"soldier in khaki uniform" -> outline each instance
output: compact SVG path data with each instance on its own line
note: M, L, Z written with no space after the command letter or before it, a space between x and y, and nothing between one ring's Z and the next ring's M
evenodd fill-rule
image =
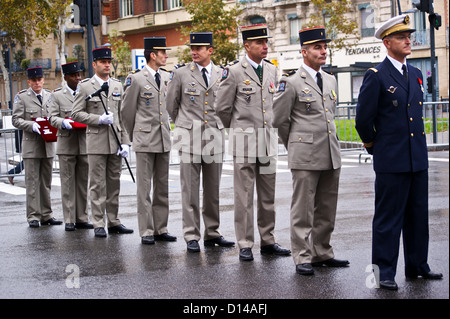
M28 81L29 89L20 91L15 97L13 111L12 122L15 127L23 131L22 154L24 160L26 191L27 220L30 227L39 227L39 222L43 225L59 225L63 222L55 219L52 213L50 193L52 177L53 158L55 154L55 142L47 142L41 137L40 126L34 119L48 117L49 113L47 107L51 95L50 91L43 89L44 80L42 67L28 68L27 70Z
M169 73L160 68L166 65L167 56L166 37L144 38L144 55L148 64L141 70L137 70L128 75L126 80L121 112L123 126L127 130L133 149L136 153L137 197L137 211L139 231L142 244L154 244L155 240L176 241L176 237L169 234L167 228L169 213L168 190L168 181L170 150L171 146L169 117L165 105L166 86L169 80ZM153 199L149 198L153 181Z
M293 192L291 210L291 245L297 273L304 275L314 275L313 266L345 267L350 263L346 260L335 259L330 240L335 223L341 162L339 144L337 137L334 116L336 108L336 81L334 77L322 71L320 66L326 63L327 43L332 40L326 39L324 28L319 27L300 30L299 35L304 63L296 73L282 77L274 100L274 127L278 128L279 136L288 150L288 163L292 173L293 185Z
M213 51L213 40L211 32L190 33L190 41L192 62L173 71L172 79L168 86L167 101L167 109L176 126L174 133L174 147L180 150L181 161L180 166L180 176L182 192L183 226L184 237L189 252L200 252L199 240L201 236L200 231L200 174L203 174L203 196L202 215L205 226L204 237L204 246L211 246L219 245L225 247L233 246L234 242L225 240L219 229L220 224L219 207L219 191L224 147L223 142L223 126L214 109L214 100L220 79L221 69L212 63L210 58Z
M240 251L239 256L240 260L247 261L253 260L252 248L254 244L254 221L253 202L255 181L258 201L257 206L257 220L261 241L261 254L290 255L290 250L283 248L276 242L274 234L275 222L275 208L274 204L275 196L276 160L278 143L276 134L272 127L272 104L277 82L277 69L273 64L264 59L267 55L268 48L267 44L268 36L266 24L241 28L246 55L240 62L234 63L223 71L222 79L215 102L216 111L225 126L230 129L229 140L233 154L234 170L235 228Z
M122 127L120 108L123 92L122 83L118 80L110 77L111 57L111 49L107 47L100 47L92 51L93 57L93 67L96 74L91 78L87 78L79 83L73 106L72 115L73 120L87 125L86 134L86 140L89 168L90 188L90 198L95 237L106 237L104 213L106 212L109 233L133 233L132 229L126 228L120 221L118 216L120 185L120 179L122 167L122 157L128 156L130 142L127 133ZM108 86L108 92L103 91L94 95L106 82ZM112 124L121 145L118 144L111 126ZM108 111L103 109L101 98Z
M88 176L88 161L86 151L86 135L85 128L77 129L73 120L70 119L75 92L77 86L81 79L80 74L81 70L77 61L61 65L66 83L64 87L54 90L49 105L50 116L49 120L51 125L58 128L58 136L56 152L59 160L63 212L66 231L72 231L76 228L81 229L92 229L93 225L88 223L87 200Z

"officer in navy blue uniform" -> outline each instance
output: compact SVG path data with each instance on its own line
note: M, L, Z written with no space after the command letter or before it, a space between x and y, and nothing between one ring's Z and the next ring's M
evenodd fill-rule
M428 225L428 164L426 140L424 130L422 104L424 91L422 74L420 70L406 63L406 56L411 53L410 34L416 30L409 28L409 18L406 14L392 18L384 23L376 32L375 36L382 40L387 49L388 55L384 61L374 68L367 70L360 90L356 112L356 128L368 152L373 155L373 166L376 174L375 187L375 212L373 220L372 263L379 268L379 288L398 290L395 279L399 250L400 233L403 233L403 241L405 261L405 277L410 278L441 279L442 275L431 271L427 262L429 234Z

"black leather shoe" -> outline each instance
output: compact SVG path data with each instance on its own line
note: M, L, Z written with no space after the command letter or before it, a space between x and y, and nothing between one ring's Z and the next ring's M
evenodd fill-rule
M262 246L260 250L261 254L265 254L284 255L290 255L291 253L292 252L288 249L282 248L279 244L275 243L276 244Z
M314 275L314 270L311 263L302 263L304 264L300 264L296 265L296 272L301 275L305 275L307 276Z
M64 222L55 219L54 217L51 218L43 222L41 222L41 225L60 225Z
M223 236L219 236L221 237L213 238L215 239L204 240L204 246L205 246L211 247L216 245L223 247L231 247L235 245L235 243L230 241L225 240Z
M66 223L65 226L65 231L75 231L75 224L73 223Z
M436 273L432 271L429 272L424 274L408 275L405 276L409 279L415 279L419 276L421 276L423 279L438 280L443 278L443 274L441 273Z
M395 281L393 280L382 280L384 281L380 281L379 286L380 284L380 288L390 290L398 290L398 287Z
M34 228L38 228L40 226L38 221L37 220L33 220L29 222L29 227Z
M104 228L103 227L99 227L94 229L94 233L95 237L107 237L107 234Z
M113 227L108 227L108 233L115 233L126 234L124 233L130 234L128 233L133 233L133 229L126 228L123 224L119 224L121 225L111 226Z
M80 229L92 229L94 228L93 225L87 222L77 222L79 223L75 223L75 228Z
M349 265L349 261L347 260L341 260L333 258L319 262L316 262L312 263L312 266L317 267L346 267Z
M162 234L154 235L154 240L159 241L176 241L177 239L176 237L171 235L168 233L164 233Z
M239 259L242 261L251 261L253 260L253 256L251 248L241 248L239 254Z
M143 236L141 239L141 243L144 244L155 244L155 241L154 236Z
M188 242L187 243L187 250L190 252L198 252L200 251L200 247L197 240L192 240Z

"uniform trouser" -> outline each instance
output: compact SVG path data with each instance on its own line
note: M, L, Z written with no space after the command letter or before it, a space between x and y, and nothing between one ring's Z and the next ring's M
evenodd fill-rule
M200 176L202 173L203 202L201 211L205 228L204 233L204 241L222 236L219 229L220 222L219 209L219 193L220 181L222 170L222 162L223 154L218 154L206 157L204 155L200 160L200 156L190 154L190 160L186 160L182 160L180 164L180 177L182 196L183 228L184 238L186 242L193 240L199 240L201 236L200 231ZM180 154L182 159L187 157L187 154Z
M38 220L36 221L44 222L53 217L52 212L50 195L52 178L53 157L48 158L24 158L26 193L27 221Z
M92 215L92 220L94 228L105 227L105 223L104 214L106 213L108 223L108 227L118 226L120 222L118 215L121 171L122 167L122 157L112 154L103 154L99 155L95 154L89 154L88 156L90 185L89 190Z
M168 192L169 152L160 153L136 152L137 194L137 212L139 232L140 236L150 236L162 234L168 232L167 228L169 212ZM150 192L152 188L152 179L153 181L153 199L150 198Z
M375 188L375 212L373 220L372 259L372 263L378 266L380 273L380 280L394 280L398 260L400 235L403 231L403 242L405 261L405 276L419 275L430 271L427 261L429 236L428 221L428 169L413 173L376 173Z
M87 155L63 155L58 155L60 169L61 191L64 220L65 223L83 223L88 222L87 201L88 179L89 168Z
M245 158L234 157L234 190L235 212L235 231L239 249L246 248L252 248L254 244L254 211L253 207L255 183L256 183L257 201L257 223L261 241L260 246L275 244L275 239L274 232L276 215L274 202L275 198L275 191L276 175L275 170L264 171L269 167L265 164L263 164L259 161ZM268 164L276 166L276 162L266 162Z
M320 171L303 170L291 169L293 184L293 193L291 207L291 249L295 265L306 263L318 262L335 257L330 242L331 235L334 229L338 195L340 169L335 169Z

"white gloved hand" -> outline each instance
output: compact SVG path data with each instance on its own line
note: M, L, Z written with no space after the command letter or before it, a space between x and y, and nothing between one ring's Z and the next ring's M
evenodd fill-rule
M116 155L121 156L124 158L128 157L129 153L129 145L125 144L121 144L121 149L120 146L116 154Z
M71 130L72 128L71 123L75 122L74 121L70 119L63 119L62 124L62 128L64 129Z
M37 134L41 135L40 131L39 128L40 130L40 125L36 122L34 122L32 128L33 132L37 133Z
M113 115L112 113L106 114L106 112L100 116L98 123L100 125L104 125L113 124Z

